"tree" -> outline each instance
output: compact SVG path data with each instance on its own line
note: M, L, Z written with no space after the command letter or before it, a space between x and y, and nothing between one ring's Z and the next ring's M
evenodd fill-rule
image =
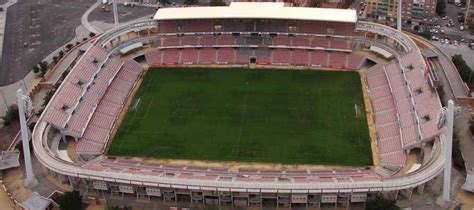
M210 0L210 1L209 5L212 6L226 6L226 3L222 0Z
M453 56L452 57L452 61L456 67L463 81L470 87L471 87L470 80L472 75L472 70L467 64L463 58L462 56L463 55L457 54Z
M89 35L89 37L94 37L96 34L92 32L90 32Z
M426 39L430 40L432 36L432 34L429 30L428 27L425 27L423 31L423 32L420 33L420 35Z
M65 47L68 52L73 46L73 44L67 44ZM79 42L78 41L78 43L79 43Z
M415 25L413 29L416 31L417 31L421 28L420 27L419 25Z
M53 63L57 63L59 61L59 57L57 56L53 56Z
M453 132L453 136L452 155L452 163L454 167L455 168L464 173L466 172L465 163L464 159L463 158L462 153L460 149L460 138L458 133L457 132Z
M34 73L38 73L40 69L39 68L36 64L32 69Z
M16 105L10 105L7 109L5 116L1 117L3 121L3 125L6 126L8 126L12 124L13 122L18 120L19 118L18 106Z
M368 210L396 210L400 209L397 205L396 207L396 202L395 200L387 199L380 195L377 195L375 199L371 200L368 201L365 209Z
M168 5L172 3L168 0L158 0L159 3L163 5Z
M64 55L64 51L61 50L58 52L58 55L61 59Z
M441 16L445 14L446 3L445 0L437 0L436 11L437 14Z
M469 120L469 128L472 135L474 135L474 117L471 117Z
M327 2L324 0L309 0L308 5L310 7L321 7L322 3Z
M31 133L32 131L33 133L33 130L36 124L36 122L33 122L29 124L28 127Z
M183 4L188 5L194 5L198 3L198 0L184 0L183 3Z
M81 210L83 205L82 204L82 195L80 195L79 191L74 190L74 191L65 192L59 199L58 202L59 206L61 210Z
M53 90L49 90L51 91L47 91L44 96L43 98L43 102L42 107L45 107L49 102L54 94L55 91Z

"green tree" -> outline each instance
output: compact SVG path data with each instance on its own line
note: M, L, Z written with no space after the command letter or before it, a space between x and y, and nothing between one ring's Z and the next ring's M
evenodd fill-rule
M90 32L89 35L89 37L94 37L96 34L92 32Z
M10 105L7 109L5 116L1 117L3 121L3 125L6 126L8 126L12 124L13 122L18 120L19 119L18 106L16 105Z
M436 11L437 14L440 15L440 16L445 14L446 3L445 0L437 0Z
M158 0L159 3L163 5L168 5L172 3L168 0Z
M227 4L222 0L210 0L210 1L209 5L212 6L224 6Z
M456 67L463 81L468 84L469 87L471 87L470 80L472 75L472 70L467 64L463 58L462 55L458 54L457 54L453 56L452 57L452 61Z
M73 44L67 44L65 47L68 52L73 46ZM79 43L78 41L77 43Z
M194 5L198 3L198 0L184 0L183 3L183 4L188 5Z
M454 131L453 136L452 155L452 162L454 167L460 171L464 173L466 172L465 163L464 159L463 158L462 153L460 149L460 138L458 133Z
M397 205L396 207L396 202L395 200L387 199L380 195L377 195L375 199L371 200L368 201L366 205L366 210L396 210L400 209Z
M322 3L324 3L327 1L323 0L309 0L308 5L310 7L321 7Z
M65 192L59 199L58 202L59 206L61 210L82 210L82 205L83 207L82 200L82 195L80 195L79 191L74 190L74 191Z
M39 68L36 64L32 69L34 73L38 73L40 69Z
M474 117L471 117L469 120L469 128L472 135L474 135Z
M43 102L42 107L45 107L49 102L54 94L55 91L53 90L49 90L51 91L47 91L44 96L43 98Z
M430 40L432 36L432 34L426 26L421 34L420 32L420 35L426 39Z
M36 124L36 122L33 122L29 124L28 127L31 133L32 131L33 133L33 130Z

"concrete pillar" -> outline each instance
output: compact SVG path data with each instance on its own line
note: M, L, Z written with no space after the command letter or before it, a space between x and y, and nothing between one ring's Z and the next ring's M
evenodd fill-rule
M424 193L425 185L426 184L421 184L423 185L419 185L417 188L417 191L420 195Z

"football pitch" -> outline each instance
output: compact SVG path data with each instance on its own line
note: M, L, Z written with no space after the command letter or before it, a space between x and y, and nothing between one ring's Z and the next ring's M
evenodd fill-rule
M358 72L286 70L270 70L183 68L155 68L147 72L119 128L107 153L113 156L145 157L167 159L251 162L270 163L364 166L372 165L372 156L360 78Z

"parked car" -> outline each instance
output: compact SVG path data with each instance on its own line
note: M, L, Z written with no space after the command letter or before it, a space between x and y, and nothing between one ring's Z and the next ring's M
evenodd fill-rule
M463 31L465 29L463 25L461 25L459 29L461 31Z
M439 38L436 36L432 36L431 40L438 41L439 41Z

